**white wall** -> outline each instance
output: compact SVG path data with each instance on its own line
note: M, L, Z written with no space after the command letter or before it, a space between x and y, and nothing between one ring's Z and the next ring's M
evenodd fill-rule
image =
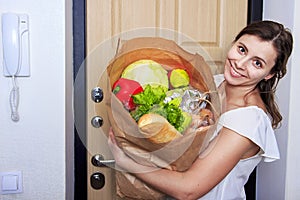
M72 6L69 0L64 1L60 0L0 0L0 14L6 12L27 13L29 17L30 36L30 58L31 76L28 78L21 78L17 79L20 89L20 102L19 107L20 121L16 123L10 120L10 110L8 100L11 87L11 80L2 75L2 44L0 48L0 129L0 172L13 171L22 171L23 177L23 193L11 195L0 195L1 200L13 199L48 200L60 200L68 198L72 200L72 192L66 192L66 189L73 188L67 184L65 180L72 181L72 176L65 177L67 174L71 175L72 173L66 170L66 166L73 165L69 158L66 162L66 148L69 150L67 156L72 153L72 142L67 139L72 136L72 132L68 132L72 129L71 110L71 97L68 96L71 90L72 77L71 54L71 42L72 40L70 27L71 21L65 22L70 19Z
M279 106L284 118L282 126L279 130L276 131L276 136L278 141L281 154L281 159L273 163L264 163L258 166L257 195L257 199L260 200L268 199L277 200L293 200L300 199L300 182L298 177L300 160L299 149L300 133L298 115L300 111L299 103L297 103L300 96L299 87L300 80L297 76L300 74L299 70L300 60L296 55L299 54L300 46L299 39L299 15L296 11L300 9L300 5L299 1L291 0L264 0L263 19L267 19L279 21L292 30L294 38L294 49L288 67L288 73L284 79L280 82L277 93Z
M300 67L300 57L299 59L300 51L300 16L299 10L300 8L300 2L297 0L295 0L294 13L294 24L293 33L295 36L294 56L293 57L291 71L291 88L290 99L289 120L290 118L289 125L289 130L288 134L289 134L288 146L287 167L286 184L285 191L286 189L285 200L296 200L300 199L300 180L299 178L300 160L299 148L300 136L299 115L300 111L299 101L300 95L300 89L299 85L300 83L299 78L300 70L299 65Z

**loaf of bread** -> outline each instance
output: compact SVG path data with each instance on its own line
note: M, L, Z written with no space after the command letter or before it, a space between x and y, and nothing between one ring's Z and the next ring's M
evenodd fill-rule
M175 138L182 137L182 134L178 131L162 116L158 114L150 113L146 114L145 114L139 119L138 124L138 126L140 130L140 133L150 140L151 142L156 143L166 143L171 141L175 139Z

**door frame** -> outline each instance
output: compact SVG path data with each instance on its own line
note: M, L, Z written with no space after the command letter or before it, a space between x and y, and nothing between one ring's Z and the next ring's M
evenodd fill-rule
M82 94L86 94L85 71L84 67L82 64L86 56L86 43L85 39L86 27L86 0L73 0L73 71L73 80L77 82L82 86L79 90L74 89L74 114L75 122L77 118L78 119L85 119L86 114L86 104L84 95L77 95L78 93ZM85 120L81 120L79 128L74 122L74 161L75 159L74 168L74 199L77 200L87 199L87 159L86 140L85 129L87 125ZM247 24L258 20L262 20L263 0L248 0L248 17ZM250 176L248 181L245 187L247 198L248 199L254 200L256 196L256 169ZM75 79L79 75L83 77L79 79ZM84 112L75 112L79 110Z
M86 22L85 24L86 16L86 0L73 0L73 81L77 84L83 86L79 88L74 87L73 101L74 101L74 142L74 200L80 200L87 199L87 161L86 138L85 132L86 128L86 120L81 120L86 118L86 106L85 96L81 94L86 94L85 73L84 65L82 65L85 59L86 55L86 43L85 38ZM79 110L83 112L75 112ZM80 123L80 126L76 125L76 124ZM79 79L78 76L82 76Z

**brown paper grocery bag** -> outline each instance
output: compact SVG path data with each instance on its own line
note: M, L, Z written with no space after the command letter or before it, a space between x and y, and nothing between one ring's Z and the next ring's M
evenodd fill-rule
M123 44L115 57L111 62L107 68L108 77L109 81L106 93L109 97L106 103L109 120L115 134L119 146L132 158L136 161L144 165L155 166L165 168L171 170L184 171L188 169L207 145L211 136L212 130L212 126L202 127L196 131L174 140L168 143L159 144L153 143L140 134L137 124L120 102L112 92L112 84L119 79L123 71L129 64L142 59L149 59L161 64L169 70L180 67L185 69L190 76L190 85L202 92L206 92L210 94L210 105L207 107L212 110L216 119L219 115L220 111L220 104L212 74L209 67L201 56L197 54L192 54L184 50L173 41L160 38L144 37L142 38L136 38L128 41ZM118 196L125 199L160 199L164 198L164 194L150 187L130 174L123 172L116 172Z

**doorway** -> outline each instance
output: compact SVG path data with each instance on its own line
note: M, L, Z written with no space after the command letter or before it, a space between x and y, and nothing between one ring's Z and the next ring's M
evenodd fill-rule
M87 190L88 186L87 179L87 162L86 137L85 132L87 124L86 123L86 110L85 106L86 102L84 95L79 94L86 94L85 68L83 64L86 54L86 1L78 0L73 0L73 46L74 50L73 54L74 66L74 74L73 78L80 87L74 89L74 99L75 121L77 121L74 125L74 131L75 139L74 143L75 149L75 167L74 171L75 175L74 192L75 190L74 198L77 200L87 199ZM262 14L263 0L248 0L248 16L247 23L258 20L262 20ZM256 169L251 175L248 182L245 187L246 191L247 199L254 200L256 192ZM77 124L80 123L80 126Z

